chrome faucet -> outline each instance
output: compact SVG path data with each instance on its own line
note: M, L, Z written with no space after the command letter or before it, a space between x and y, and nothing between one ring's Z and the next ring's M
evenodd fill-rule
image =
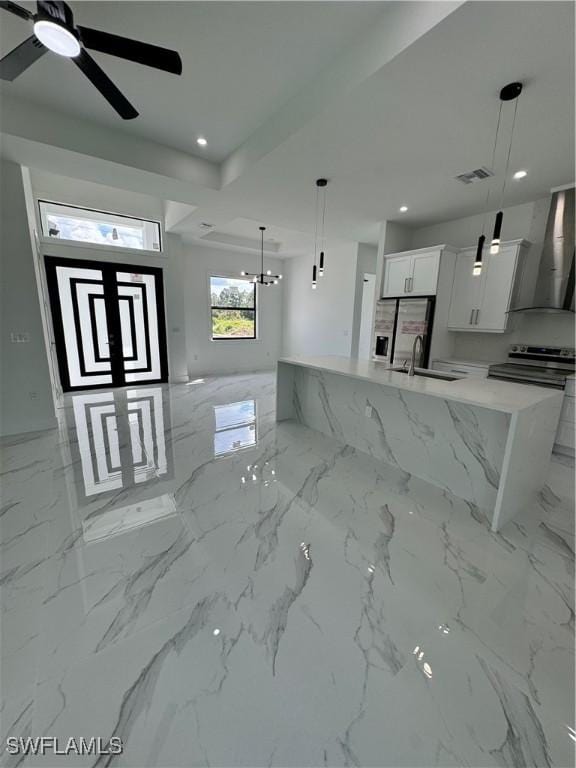
M424 340L422 335L417 335L414 341L408 376L415 376L415 366L416 348L418 344L420 344L419 355L419 359L420 361L423 352Z

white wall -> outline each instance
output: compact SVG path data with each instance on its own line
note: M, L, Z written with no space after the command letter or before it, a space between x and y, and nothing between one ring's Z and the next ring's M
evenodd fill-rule
M575 346L574 316L570 314L534 314L526 313L513 316L510 332L505 334L492 334L451 332L452 342L451 355L458 359L496 361L505 359L510 345L519 341L536 345ZM547 217L551 198L547 197L529 203L504 209L502 240L510 240L523 238L532 243L533 264L537 267L544 237ZM450 221L413 230L411 247L415 248L444 243L459 247L474 245L480 233L483 216L478 215ZM495 215L494 211L486 217L486 232L489 239Z
M1 403L0 435L10 435L55 427L56 423L34 266L34 253L29 231L21 166L1 159L0 164L0 384ZM11 333L29 334L29 343L11 343Z
M411 235L411 248L418 248L441 244L448 244L459 248L463 248L475 245L481 232L483 216L480 214L413 229ZM537 201L511 207L504 209L504 215L502 231L502 240L527 239L532 227L535 205L548 210L550 198L546 198L545 202ZM496 211L486 215L485 233L488 241L491 235Z
M280 354L283 294L285 277L279 284L268 288L259 286L257 296L257 340L224 340L212 341L211 336L211 322L209 280L210 275L239 277L241 270L256 271L259 257L256 253L247 253L184 242L182 246L183 255L184 295L187 360L188 373L191 378L199 375L231 373L241 371L273 369ZM265 257L265 269L270 269L275 273L285 274L283 262L278 258Z
M318 279L318 288L314 292L311 287L312 269L312 256L303 256L286 259L284 263L285 284L282 355L351 355L357 255L357 243L347 243L327 248L326 268L324 277Z
M36 198L65 203L154 220L163 222L163 202L158 198L84 180L59 175L31 168L30 175L33 189Z

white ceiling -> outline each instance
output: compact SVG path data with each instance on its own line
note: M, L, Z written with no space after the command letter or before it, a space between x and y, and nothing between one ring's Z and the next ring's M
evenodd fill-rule
M282 256L307 250L313 225L315 178L328 176L328 232L334 238L376 243L381 220L394 219L413 227L476 213L483 208L488 182L466 187L454 180L454 175L489 163L500 87L517 78L526 84L519 106L511 170L524 167L529 173L525 180L508 184L506 206L544 197L551 187L574 181L574 3L573 2L469 2L461 5L369 77L303 118L297 101L288 118L297 117L296 128L279 140L267 142L267 151L246 165L234 180L209 196L192 190L188 198L172 198L191 204L191 215L179 214L176 230L189 237L255 242L259 223L267 224ZM126 124L109 114L97 91L87 100L72 68L60 60L35 66L36 77L26 75L6 87L33 101L49 101L59 109L196 153L189 140L199 131L207 136L214 159L223 159L253 132L278 122L279 108L321 76L320 70L335 57L346 60L375 30L396 3L130 3L80 3L77 21L179 48L183 54L185 74L181 79L106 57L106 68L142 112L142 117ZM24 36L17 18L2 33L2 52ZM499 153L493 190L501 186L503 158ZM198 228L201 221L216 224L210 235ZM407 203L409 212L401 216L398 207ZM504 114L505 128L511 115Z
M215 160L222 160L251 133L359 34L381 13L384 2L94 2L71 2L76 24L93 27L175 49L181 54L184 75L178 77L93 51L93 56L141 114L135 121L122 122L73 64L50 53L5 88L19 96L54 107L61 111ZM4 55L31 34L30 25L3 10L0 25L0 54ZM210 144L201 151L194 141L199 134L207 137ZM34 12L36 3L22 2L27 7Z
M482 2L465 4L333 108L323 113L249 170L225 193L252 210L253 216L310 232L313 226L314 178L325 175L332 180L329 186L328 228L343 238L369 242L378 240L378 222L388 218L415 226L477 213L484 205L487 181L466 187L453 179L457 174L490 163L501 86L519 78L526 86L520 98L511 163L512 170L523 168L529 171L527 179L507 184L506 205L519 204L547 195L551 187L574 181L574 4L553 2ZM493 207L498 207L508 133L502 134L493 183ZM509 128L513 112L505 110L503 128ZM403 203L410 207L407 214L398 213Z

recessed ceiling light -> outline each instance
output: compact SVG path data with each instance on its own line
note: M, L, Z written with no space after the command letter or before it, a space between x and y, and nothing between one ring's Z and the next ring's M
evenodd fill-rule
M207 141L204 137L198 137L196 141L197 141L197 144L203 147L207 145L208 142Z
M408 211L408 207L406 205L402 205L399 210L402 213L404 213Z
M70 58L78 56L80 52L80 45L78 39L67 29L63 25L47 20L39 20L34 23L34 33L40 42L50 50L62 56Z
M513 178L517 180L525 178L527 175L527 171L525 170L519 170L513 174Z

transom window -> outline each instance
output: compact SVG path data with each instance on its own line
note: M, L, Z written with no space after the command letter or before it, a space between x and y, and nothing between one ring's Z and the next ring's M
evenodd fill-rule
M87 243L120 248L155 251L161 251L161 234L159 222L116 214L45 201L39 201L40 216L43 236L53 239Z
M252 280L219 276L210 276L211 318L212 340L219 340L256 339L256 285Z

